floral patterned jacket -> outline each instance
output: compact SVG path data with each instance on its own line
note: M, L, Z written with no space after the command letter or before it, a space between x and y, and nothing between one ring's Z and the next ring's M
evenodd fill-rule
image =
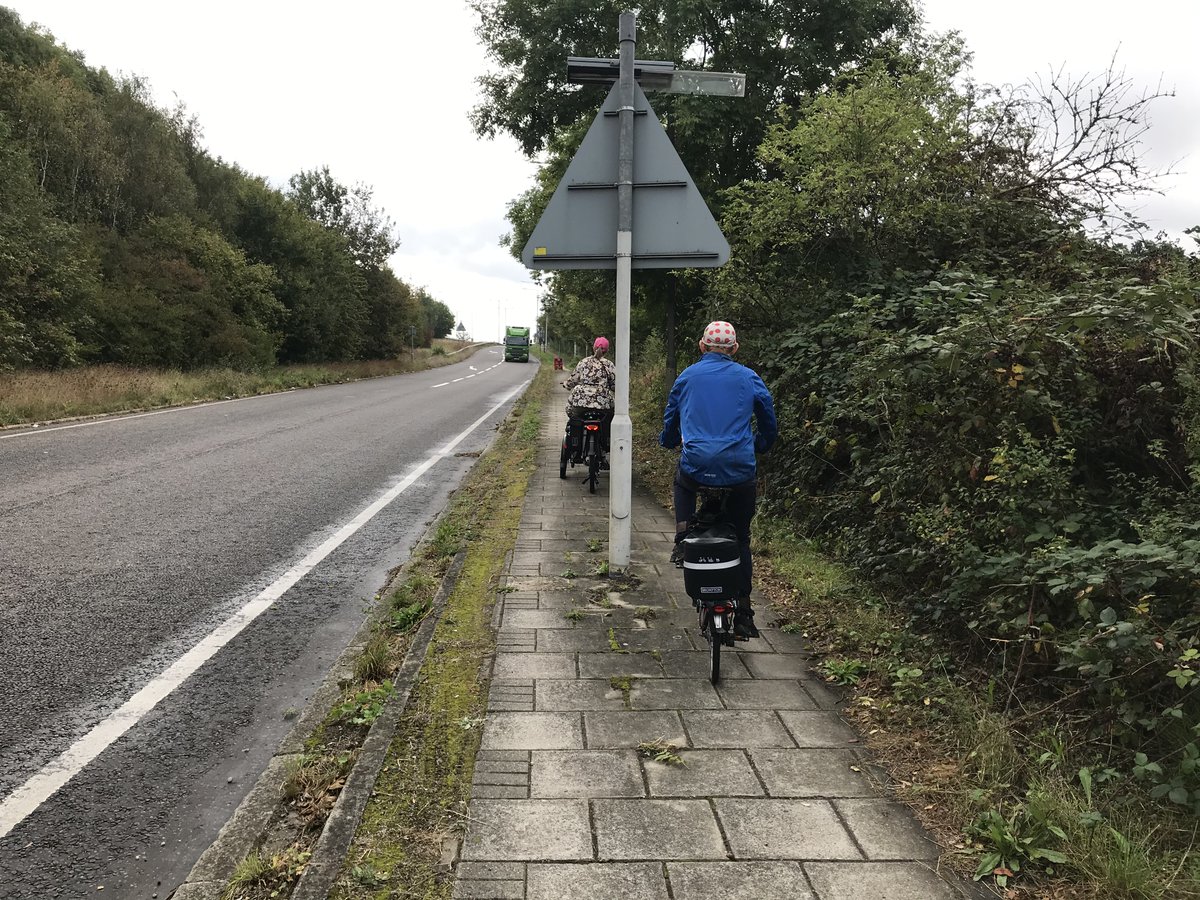
M615 366L610 359L591 356L581 359L564 385L569 389L568 408L588 408L604 410L612 409L614 405L615 377Z

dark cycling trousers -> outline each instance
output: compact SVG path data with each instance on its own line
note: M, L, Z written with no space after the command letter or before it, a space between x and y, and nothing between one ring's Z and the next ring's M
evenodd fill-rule
M741 550L741 568L743 585L742 598L749 599L752 582L752 562L750 546L750 526L755 512L756 498L756 478L740 484L722 487L729 491L726 507L726 513L730 522L736 530ZM676 522L692 522L696 515L697 491L705 487L685 474L677 467L674 482L674 501ZM686 532L676 534L676 540L680 540Z
M603 419L599 433L601 448L607 453L610 448L610 435L611 425L614 415L614 410L610 409L605 410L583 407L572 407L568 406L567 413L569 418L594 418Z

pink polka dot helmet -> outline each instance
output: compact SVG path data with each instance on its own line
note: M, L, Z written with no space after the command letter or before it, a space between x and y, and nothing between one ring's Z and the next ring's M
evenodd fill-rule
M701 342L708 347L717 347L723 349L731 349L737 342L736 331L730 323L723 321L713 321L706 326Z

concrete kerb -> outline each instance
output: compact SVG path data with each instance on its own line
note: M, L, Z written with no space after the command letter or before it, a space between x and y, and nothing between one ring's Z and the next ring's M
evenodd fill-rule
M343 685L350 680L355 658L369 638L383 610L381 606L371 613L341 654L251 790L183 881L169 896L173 900L218 900L247 851L261 844L275 820L281 792L292 765L303 756L305 741L320 725L342 694ZM323 827L308 868L328 868L331 854L337 854L332 878L336 875L375 781L445 605L465 562L466 550L460 550L442 580L429 614L423 619L394 680L396 690L367 733L341 793ZM337 821L340 831L345 831L351 807L357 807L345 844L337 851L330 849L339 838L327 835ZM408 574L405 566L389 580L379 596L387 597ZM440 515L414 549L414 556L436 530ZM301 879L292 896L298 897L306 878ZM347 793L356 795L353 800L346 800ZM325 897L325 893L305 895Z
M308 864L291 896L293 900L324 900L338 876L389 750L396 728L405 709L448 599L456 584L466 559L467 549L458 552L443 580L430 613L423 621L394 680L395 694L370 728L344 786L324 825Z

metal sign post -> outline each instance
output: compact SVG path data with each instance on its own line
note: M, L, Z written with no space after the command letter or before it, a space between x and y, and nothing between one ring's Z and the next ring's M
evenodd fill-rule
M619 59L568 57L568 79L574 82L614 85L521 253L523 262L532 269L616 269L616 392L611 437L609 571L626 571L631 560L632 424L629 414L631 281L633 268L671 269L721 266L729 259L729 246L643 93L643 88L715 96L743 96L746 78L743 74L676 70L672 62L636 60L636 17L626 10L619 17Z
M619 128L617 181L618 224L616 238L616 390L611 447L609 559L610 570L624 571L630 563L632 523L630 516L632 488L632 424L629 412L630 349L629 344L632 266L634 113L634 90L633 67L636 38L634 13L626 11L621 13L619 21L620 47L618 124Z

